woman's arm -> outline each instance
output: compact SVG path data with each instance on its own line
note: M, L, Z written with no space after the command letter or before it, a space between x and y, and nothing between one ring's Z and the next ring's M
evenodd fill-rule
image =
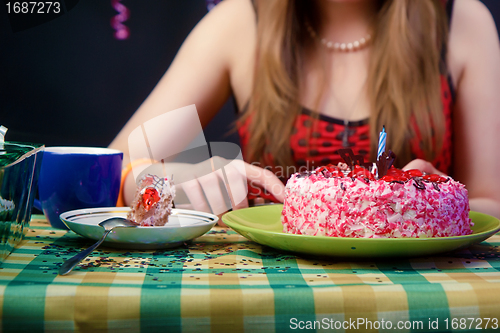
M246 21L253 22L254 16L249 0L231 0L222 2L206 15L197 25L186 39L168 70L151 93L124 127L110 145L110 147L124 151L124 163L129 163L128 137L132 131L147 121L172 110L195 104L202 126L206 125L219 110L231 94L230 78L238 53L241 48L239 44L245 41L238 35L244 33ZM165 140L180 140L178 136L170 137L165 132ZM190 142L186 137L186 145Z
M176 208L191 209L208 212L220 215L231 209L238 209L248 207L247 196L248 192L247 179L251 179L254 185L257 185L274 195L277 200L283 203L285 187L282 182L269 170L258 167L239 160L228 160L219 157L215 157L208 160L195 164L179 163L153 164L140 172L138 179L143 174L155 174L161 176L165 174L169 177L173 175L176 191L176 195L174 200ZM137 188L131 176L125 186L125 202L131 203ZM226 191L228 203L222 191Z
M471 210L478 211L500 217L500 150L498 146L500 142L500 117L498 113L500 105L500 48L498 35L492 16L483 4L475 0L456 0L450 33L449 56L449 64L456 83L457 97L454 116L454 151L453 172L455 178L465 184L469 192Z
M130 133L150 120L165 119L160 116L167 112L189 105L195 104L202 127L206 125L222 106L233 90L239 94L240 99L247 100L250 93L254 39L255 19L254 11L249 0L226 0L214 8L194 29L183 44L170 67L152 92L109 146L124 152L124 164L130 161L128 141ZM151 166L150 171L160 175L166 171L167 175L174 174L174 180L178 189L183 189L184 198L190 201L187 207L219 214L230 208L224 203L223 188L218 187L223 182L232 201L232 209L247 207L248 203L246 199L247 179L256 183L275 195L279 200L283 200L284 186L276 176L267 170L245 163L239 168L224 167L224 174L218 169L210 173L193 171L206 164L213 164L213 159L193 165L185 165L170 163L164 165L158 164ZM187 146L194 137L192 118L187 117L186 121L180 121L172 130L161 132L162 141L167 145ZM147 165L139 165L125 179L123 190L125 205L132 201L136 187L133 175L138 175ZM244 199L236 194L244 192ZM155 124L158 128L163 129L162 124ZM146 151L144 157L151 158ZM181 180L187 177L188 181ZM158 160L157 156L151 157Z

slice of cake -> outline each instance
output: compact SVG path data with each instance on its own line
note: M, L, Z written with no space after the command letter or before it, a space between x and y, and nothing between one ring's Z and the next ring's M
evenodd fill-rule
M294 174L287 182L283 209L281 217L284 233L338 237L369 238L395 238L406 237L419 238L457 236L471 234L471 221L469 217L469 207L468 194L465 186L449 177L423 174L417 170L404 171L390 166L392 162L385 165L385 171L379 163L379 175L360 165L355 165L350 158L350 165L320 167L314 171Z
M171 213L175 191L175 187L172 180L166 178L162 178L155 175L148 174L139 179L137 191L131 206L131 210L128 214L126 218L142 226L163 226L168 222L168 218Z

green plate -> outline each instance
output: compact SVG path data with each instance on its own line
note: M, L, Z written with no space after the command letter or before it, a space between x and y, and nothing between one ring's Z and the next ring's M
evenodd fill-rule
M283 233L280 218L283 206L279 204L248 208L229 212L222 216L222 221L243 236L257 243L282 250L311 255L326 256L367 258L374 257L410 257L431 255L466 248L473 244L478 243L488 238L500 230L500 220L488 215L476 212L470 212L470 216L474 224L473 228L473 234L464 236L429 238L384 238L372 239L298 235Z

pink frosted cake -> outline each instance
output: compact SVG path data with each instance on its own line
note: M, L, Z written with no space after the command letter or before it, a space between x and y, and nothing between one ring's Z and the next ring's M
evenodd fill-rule
M469 209L468 194L465 186L450 178L436 175L423 175L419 170L402 171L393 167L387 170L385 175L377 180L374 174L359 165L351 165L350 170L342 170L338 167L329 165L310 172L294 174L287 182L283 209L281 219L285 233L338 237L371 238L393 238L406 237L421 238L454 236L471 234L471 221L469 217Z
M148 174L139 179L137 192L131 205L131 209L126 218L142 226L163 226L168 222L168 218L171 213L173 203L173 199L175 195L175 187L172 181L166 178L161 178L157 176Z

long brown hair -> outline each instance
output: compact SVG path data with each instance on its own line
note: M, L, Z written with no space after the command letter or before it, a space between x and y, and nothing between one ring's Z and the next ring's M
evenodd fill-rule
M444 132L444 119L440 91L440 70L441 50L445 48L447 37L447 21L442 0L383 0L380 5L375 24L375 36L372 47L367 80L367 91L371 109L370 118L371 160L375 157L380 129L385 125L388 133L387 146L398 155L397 165L402 166L412 159L410 141L419 132L421 139L421 146L427 159L431 160L439 151L442 144ZM293 165L289 140L295 119L302 109L298 99L299 75L303 48L312 41L304 26L306 18L313 24L318 21L311 0L258 1L257 49L253 91L249 104L249 111L243 116L251 118L247 157L265 164L284 167Z

